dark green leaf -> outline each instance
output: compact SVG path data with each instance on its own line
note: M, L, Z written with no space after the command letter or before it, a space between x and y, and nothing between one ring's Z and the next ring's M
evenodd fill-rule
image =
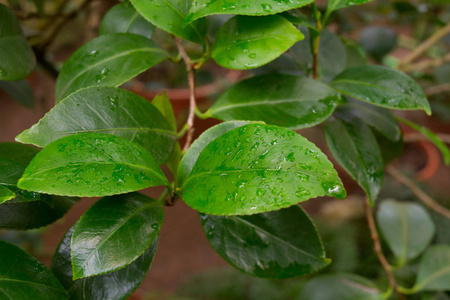
M48 300L59 300L68 298L68 294L55 276L39 261L19 248L8 243L0 241L0 299L25 299Z
M141 146L135 143L120 137L97 133L83 133L62 138L50 144L35 157L27 168L17 187L27 190L51 194L58 194L72 196L84 196L89 197L104 196L134 191L157 185L168 185L168 182L152 155Z
M159 164L166 161L173 149L176 138L176 134L160 112L145 99L125 90L109 87L93 87L82 89L70 95L49 112L36 124L16 137L17 142L32 144L41 147L45 147L52 142L62 137L80 133L93 132L110 134L122 137L140 144L151 153Z
M187 16L191 1L185 0L175 1L177 0L129 0L140 14L154 25L174 35L195 43L204 44L206 36L206 20L201 20L185 25L183 24Z
M38 149L25 145L13 143L5 142L0 144L0 184L6 185L10 187L16 186L18 181L22 175L25 169L29 163L35 156L39 151Z
M324 249L314 225L304 211L299 206L295 205L288 208L277 211L247 216L218 216L202 215L201 220L204 232L212 246L219 255L232 265L242 271L255 276L273 278L286 278L304 275L318 271L329 264L330 260L326 259Z
M322 122L330 116L336 107L341 101L341 97L337 92L320 82L306 77L281 74L267 74L248 79L237 84L226 91L216 102L206 114L224 120L259 120L271 124L296 129L314 126Z
M282 17L277 16L258 17L236 16L227 21L218 32L212 52L212 56L217 63L225 68L241 70L255 68L268 63L281 55L297 42L304 38L303 34L291 23Z
M376 216L377 220L377 224L381 231L389 247L396 257L399 265L402 265L408 261L415 258L424 251L431 241L435 232L435 227L431 218L425 209L420 205L413 203L401 202L390 200L386 200L381 203L378 209Z
M66 62L60 72L57 80L55 94L56 103L60 101L72 93L82 88L93 86L118 86L158 63L168 58L169 54L158 46L155 42L139 35L124 33L114 33L95 38L76 50Z
M319 68L319 74L322 81L327 82L331 81L337 75L344 70L345 66L346 66L347 54L345 47L343 43L337 35L327 30L323 30L321 34L320 41L318 56Z
M152 101L153 106L157 108L165 118L168 123L171 127L174 132L178 131L177 130L177 125L175 116L172 105L170 101L167 96L167 92L164 92L160 95L155 96L153 100Z
M419 265L416 282L412 290L413 292L424 291L431 291L450 290L450 245L432 245L423 256Z
M347 60L346 61L345 69L349 68L368 64L368 60L364 51L358 44L352 41L348 40L344 40L345 47Z
M200 212L216 215L237 215L252 214L280 209L316 197L326 195L341 198L345 197L346 193L338 176L331 163L321 151L313 144L294 132L286 129L275 126L256 124L249 124L232 130L222 135L209 144L200 154L189 177L183 183L183 198L188 205Z
M397 34L395 30L390 27L386 27L375 26L369 27L363 29L360 34L360 44L368 54L372 56L376 61L381 62L384 56L393 50L397 45Z
M1 204L9 200L14 198L16 196L14 192L11 191L11 190L4 186L0 185L0 204Z
M6 6L0 3L0 80L16 81L26 78L33 70L35 66L35 58L32 50L22 32L20 25L13 12Z
M356 120L348 122L336 119L325 122L325 136L328 147L332 155L338 162L358 183L367 194L372 204L376 199L382 184L384 176L384 166L382 157L375 138L370 129L370 128Z
M325 15L323 19L323 23L326 24L329 17L333 11L348 7L364 4L372 1L374 0L328 0L328 4L327 9Z
M402 138L401 138L397 141L393 141L388 139L384 136L376 131L372 131L377 141L381 154L383 158L384 165L387 165L394 160L400 157L403 153L404 147L404 143Z
M336 77L331 83L332 87L345 94L366 102L379 106L394 109L410 110L419 109L424 110L427 114L431 114L430 107L425 95L421 88L412 78L401 72L381 66L360 66L347 69Z
M143 254L150 246L158 235L161 227L164 216L163 203L138 193L124 194L103 198L93 205L80 219L76 224L74 228L71 245L71 253L74 279L93 276L116 271L130 264Z
M11 98L20 103L30 108L34 107L34 100L35 102L33 91L30 85L27 81L23 80L21 81L0 81L0 89L3 89Z

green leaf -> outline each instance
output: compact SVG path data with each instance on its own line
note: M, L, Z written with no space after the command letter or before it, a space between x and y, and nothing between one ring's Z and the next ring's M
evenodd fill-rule
M57 79L55 91L55 98L57 103L72 93L82 88L93 86L118 86L169 57L168 53L162 49L153 41L142 36L128 33L114 33L95 38L76 50L66 62L62 68Z
M168 185L168 182L152 155L141 146L135 143L116 136L97 133L83 133L62 138L50 144L34 158L19 181L18 187L30 191L71 196L98 197L134 191L153 186Z
M19 248L6 242L0 241L0 272L0 298L5 299L20 299L55 300L68 299L68 294L58 280L45 265L40 262L36 259Z
M403 118L400 117L396 117L396 119L408 126L419 132L424 136L430 140L440 151L444 159L445 164L448 165L450 164L450 150L444 142L432 131L427 128Z
M384 176L384 166L382 157L375 138L369 127L356 120L350 122L336 119L325 122L325 136L328 147L332 155L338 162L364 190L373 204L376 199L382 184Z
M319 73L321 80L325 82L329 82L345 69L347 57L347 53L344 44L336 34L331 32L327 30L323 30L321 34L320 41L318 56L319 68Z
M328 0L328 4L327 9L325 15L323 19L323 23L326 24L329 17L333 11L348 7L364 4L372 1L374 0Z
M9 200L14 198L16 196L14 192L7 188L7 187L0 185L0 204L1 204Z
M0 58L1 56L0 65L0 80L14 81L24 79L33 71L36 63L34 55L32 50L22 32L20 25L13 12L6 6L0 3Z
M200 212L216 215L243 215L276 210L316 197L325 195L341 198L345 197L346 193L338 176L331 163L321 151L313 144L294 132L286 129L275 126L256 124L249 124L232 130L222 135L209 144L200 154L189 177L183 183L183 199L190 206Z
M412 291L416 292L421 291L433 291L450 290L450 245L432 245L423 256L419 265L418 270L417 279Z
M330 260L325 258L325 251L314 225L304 211L299 206L295 205L288 208L277 211L247 216L220 216L202 215L201 220L204 231L211 245L220 256L232 265L242 271L254 276L272 278L288 278L316 272L329 264Z
M381 231L389 247L396 257L399 265L402 265L408 261L413 259L423 252L430 243L433 238L435 231L435 227L431 218L425 209L421 206L414 203L400 202L392 200L385 200L380 205L376 214L377 224Z
M154 30L154 26L142 17L134 8L130 3L124 2L125 3L120 3L112 7L105 15L102 20L100 24L99 31L99 35L103 35L113 33L131 33L141 35L150 39L152 36Z
M305 38L303 34L291 23L282 17L275 15L276 16L258 17L236 16L227 21L218 32L212 52L212 56L217 63L225 68L242 70L255 68L268 63L281 55L297 42Z
M129 0L141 15L155 26L183 39L200 44L204 44L206 36L206 20L201 20L185 25L183 24L187 16L191 1L185 0L175 1L177 0Z
M153 106L156 107L165 118L168 123L171 127L174 132L178 131L177 130L177 125L175 116L172 105L170 101L167 96L167 93L164 91L162 94L155 96L153 100L152 101Z
M142 255L129 265L124 268L117 271L106 274L81 279L73 281L72 266L70 252L71 251L70 244L73 230L72 226L64 236L56 251L51 264L51 270L67 290L71 299L89 300L92 299L127 299L131 294L141 283L149 270L157 248L159 237L156 238L150 247Z
M320 82L306 77L281 74L268 74L250 78L239 83L227 90L214 104L206 114L222 120L259 120L270 124L297 129L315 126L328 118L333 112L336 107L341 101L341 97L337 92Z
M429 116L431 113L431 109L424 93L421 88L412 78L401 72L385 67L384 66L362 66L346 69L331 82L331 86L342 93L372 104L383 107L394 109L408 110L423 109Z
M124 194L103 198L93 205L80 219L76 224L74 228L71 245L71 254L74 279L93 276L118 270L130 264L143 254L150 246L158 235L163 221L164 213L162 202L150 198L139 193Z
M39 151L38 149L25 145L15 143L5 142L0 144L0 185L6 185L10 187L16 186L18 181L22 175L26 167Z
M165 163L173 149L176 138L176 134L160 112L145 99L125 90L109 87L92 87L90 88L82 89L70 95L56 106L42 118L39 122L16 137L17 141L43 147L60 138L79 133L94 132L110 134L122 137L140 144L150 152L159 164Z
M195 0L190 8L188 17L186 19L186 23L189 23L195 20L209 15L226 14L240 15L259 16L271 15L297 8L303 7L315 1L313 0L303 0L281 1L276 1L271 3L267 2L258 2L247 0L219 0L215 1L203 0Z
M351 274L335 274L331 275L328 275L317 277L307 282L300 295L297 299L300 300L358 300L379 300L386 299L372 282L365 278Z
M0 89L3 89L11 98L20 103L30 108L34 108L34 103L35 101L33 91L30 85L27 81L23 80L21 81L0 81Z
M403 153L404 147L404 143L402 138L401 138L397 141L393 141L388 139L384 136L376 131L372 131L377 141L378 146L380 150L381 154L383 158L384 165L388 165L390 163L394 160L400 157Z
M347 60L346 61L345 69L359 66L366 65L368 64L368 60L366 55L364 51L361 46L357 44L357 43L350 40L344 40L345 47Z

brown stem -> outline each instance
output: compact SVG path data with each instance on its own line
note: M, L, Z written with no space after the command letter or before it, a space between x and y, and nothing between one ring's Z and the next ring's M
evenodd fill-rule
M317 8L314 2L312 5L314 19L315 17L317 29L319 33L317 37L314 38L313 43L313 78L316 79L318 78L318 65L319 67L318 54L320 45L320 41L322 30L322 26L320 13Z
M190 146L192 142L194 130L195 130L194 126L195 110L196 105L195 90L195 70L193 65L186 51L183 46L180 38L174 37L178 50L185 64L188 75L188 80L190 92L190 99L189 112L187 122L188 128L186 140L185 144L182 151L187 151Z
M410 189L421 201L431 209L437 213L450 219L450 210L442 206L438 203L432 198L418 187L415 183L395 168L391 166L387 166L386 170L390 175Z
M388 278L390 284L401 300L406 300L405 296L398 291L398 285L392 272L389 264L387 260L382 251L380 240L376 227L369 199L366 196L365 203L365 209L368 226L370 230L373 243L373 249L385 272Z
M409 64L398 68L404 72L422 71L428 69L437 67L442 65L448 62L450 62L450 54L445 55L445 56L434 59L430 59L413 64Z
M441 94L446 92L450 92L450 83L445 83L447 84L443 84L430 87L426 89L425 88L425 93L427 96L431 96Z

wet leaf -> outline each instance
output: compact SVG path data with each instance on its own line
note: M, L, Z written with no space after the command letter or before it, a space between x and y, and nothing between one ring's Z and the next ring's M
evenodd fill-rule
M419 265L418 270L417 279L412 291L416 292L421 291L433 291L450 290L450 246L442 244L442 245L432 245L423 256Z
M0 186L0 204L1 204L9 200L14 198L15 197L15 193L6 187L1 185Z

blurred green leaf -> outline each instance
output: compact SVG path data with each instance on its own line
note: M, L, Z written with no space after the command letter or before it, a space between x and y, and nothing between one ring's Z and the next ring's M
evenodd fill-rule
M11 98L20 103L28 107L33 108L35 101L33 91L30 85L27 81L24 80L20 81L0 81L0 88L4 90Z
M411 292L426 291L433 291L450 290L450 245L432 245L423 256L419 264L416 282Z

